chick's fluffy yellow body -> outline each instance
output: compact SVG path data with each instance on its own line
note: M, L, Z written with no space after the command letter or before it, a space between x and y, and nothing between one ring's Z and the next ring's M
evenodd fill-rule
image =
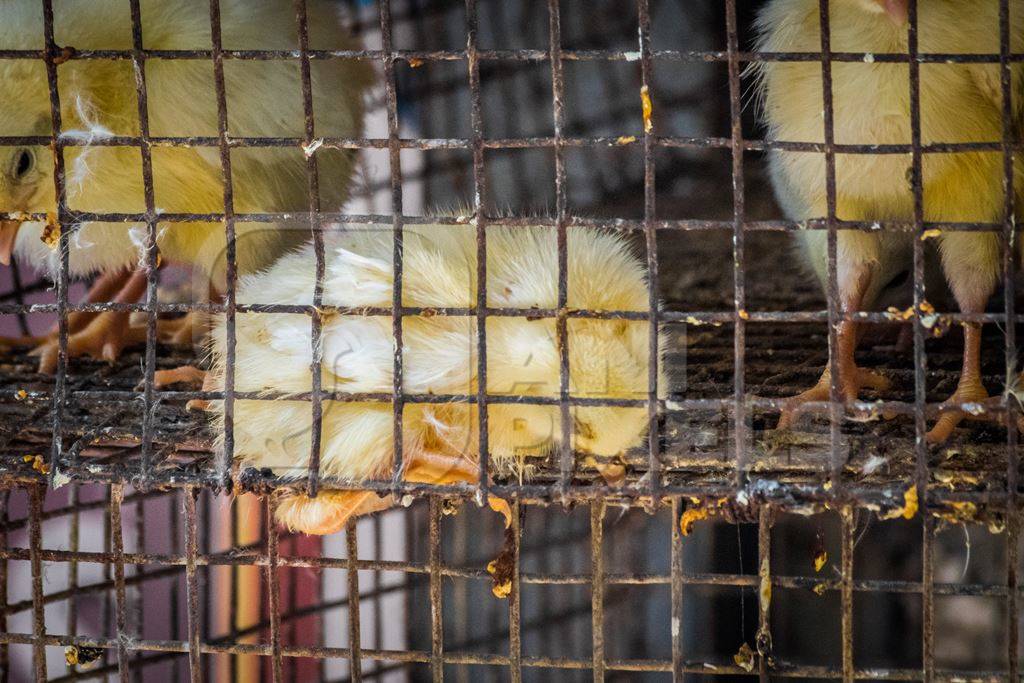
M57 66L65 158L68 209L100 213L140 213L146 210L139 148L88 145L109 136L138 136L140 132L135 76L129 60L71 59ZM228 60L224 63L229 135L244 137L304 137L304 122L299 65L296 60ZM145 63L150 135L217 137L218 112L211 61L150 58ZM297 147L233 148L230 154L235 213L309 210L304 151ZM155 210L159 213L221 213L224 209L224 182L217 146L152 148ZM364 91L373 79L369 64L354 60L322 60L312 66L312 80L317 136L359 137L362 129ZM294 10L290 0L221 1L224 49L296 49L297 43ZM133 43L127 3L68 0L55 4L55 33L58 44L88 49L130 49ZM10 134L51 135L50 112L43 62L5 60L0 67L0 109ZM149 49L211 49L209 7L205 0L142 0L142 44ZM146 227L121 223L84 223L72 237L70 264L73 275L106 272L137 265ZM164 259L195 265L222 285L226 242L222 223L161 223L157 240ZM254 272L308 236L308 226L237 222L237 263L241 272ZM39 147L31 176L14 187L1 187L2 211L54 211L51 153ZM0 44L30 48L42 47L42 20L38 4L17 1L0 8ZM320 150L318 157L323 210L339 210L348 193L354 165L354 150ZM320 0L307 3L313 48L354 49L357 42L343 29L336 5ZM57 253L41 240L43 225L27 222L18 235L17 252L32 263L56 271Z
M920 67L921 143L997 142L1003 140L1000 64L921 63ZM832 62L834 137L837 144L875 145L911 144L909 65L876 61L870 57L861 62ZM1000 152L925 153L922 165L924 219L938 222L999 222L1003 220L1003 158ZM913 219L913 196L910 180L910 154L836 154L837 218L856 221L908 221ZM813 62L771 62L760 65L764 112L771 140L824 143L822 64ZM998 53L999 28L998 3L988 0L922 0L918 3L919 49L920 53ZM1000 273L1000 239L994 234L944 232L939 243L945 271L958 300L987 298ZM873 0L836 0L830 3L831 49L836 52L907 53L907 28L868 8ZM827 216L824 154L775 150L770 157L771 176L781 204L789 217L799 220ZM818 0L777 0L766 7L759 20L759 51L821 51ZM839 263L868 262L879 268L864 302L867 308L891 275L906 267L911 257L909 236L839 232ZM810 264L824 283L827 234L813 231L799 235ZM1011 0L1013 50L1024 48L1024 2ZM1021 68L1014 65L1014 91L1020 93ZM1024 168L1018 159L1016 177L1021 188ZM1017 116L1023 103L1018 95L1013 101Z
M865 53L861 60L831 62L834 142L840 145L866 145L869 153L835 152L835 217L846 221L909 223L915 218L912 155L876 148L885 145L908 145L912 142L910 64L882 61L881 54L908 52L908 0L833 0L829 3L831 51ZM1004 124L1000 63L925 62L919 64L920 143L924 144L1001 143L1008 127L1019 128L1024 99L1021 64L1012 65L1010 120ZM1002 223L1005 219L1006 193L1024 190L1024 164L1019 157L1012 159L1016 188L1005 188L1004 154L996 150L925 151L920 165L924 221L932 223ZM881 293L911 270L914 233L842 230L838 233L836 272L840 310L844 313L876 307ZM765 62L757 65L761 99L771 140L822 143L825 138L823 66L816 60L804 62ZM999 3L993 0L918 0L917 7L918 52L998 55L1000 30ZM947 225L935 237L945 279L962 313L982 313L1000 278L1003 248L1000 232L961 231ZM770 175L780 204L790 219L803 220L828 216L825 153L775 149L769 155ZM819 0L773 0L758 17L759 51L817 53L822 49ZM848 402L858 397L862 386L885 390L888 378L856 366L857 323L843 320L838 327L836 354L839 391ZM988 398L981 380L981 327L966 322L961 378L949 404L974 402ZM827 277L828 234L824 231L805 231L797 234L805 259L824 285ZM816 386L790 400L778 426L789 427L802 403L830 399L828 369ZM1010 47L1014 52L1024 47L1024 0L1010 0ZM959 410L945 412L927 436L933 444L945 440L966 414ZM926 295L935 300L941 293L926 280Z
M648 395L648 324L640 320L569 319L570 394L577 397L643 399ZM245 313L236 316L235 390L286 394L310 391L311 331L305 314ZM403 298L405 306L471 308L476 304L476 230L469 226L407 226L404 231ZM403 318L403 389L408 394L473 395L478 390L476 316L420 315ZM559 390L559 353L554 319L493 316L487 320L487 388L489 395L557 398ZM568 307L647 312L648 294L642 265L617 235L570 228L568 260ZM557 304L557 250L552 229L488 227L488 300L490 306L506 308L554 308ZM392 394L394 338L391 316L334 315L324 321L320 364L323 390ZM325 400L320 474L357 480L390 476L393 459L393 414L390 402L358 403ZM256 401L235 401L235 453L244 465L271 468L279 476L305 477L310 451L311 403L301 400ZM327 235L324 304L353 307L391 307L393 235L389 225ZM489 445L494 471L521 475L531 456L548 454L561 438L558 406L495 403L489 406ZM409 403L404 409L404 463L426 452L461 457L476 465L479 438L476 406L454 401L437 404ZM648 429L646 407L573 407L573 448L586 454L616 456L639 443ZM242 279L237 300L247 303L311 304L313 287L310 247L284 258L263 274ZM223 389L226 333L222 320L214 326L212 389ZM214 404L217 420L223 420L219 405Z

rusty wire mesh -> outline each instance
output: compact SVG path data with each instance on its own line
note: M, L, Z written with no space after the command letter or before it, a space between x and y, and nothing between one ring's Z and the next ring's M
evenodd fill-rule
M310 50L304 0L295 0L298 42L295 50L226 50L222 46L219 5L210 0L211 49L164 51L145 49L138 0L130 0L133 50L90 50L55 43L54 0L42 0L44 50L0 49L2 59L40 59L46 66L54 135L0 137L3 145L46 145L54 150L61 263L54 302L28 303L46 287L15 270L0 315L57 317L60 352L55 378L36 375L33 360L16 350L2 356L2 546L0 557L0 670L6 679L76 680L100 677L232 680L418 680L683 679L744 675L853 680L1019 680L1019 463L1015 428L979 427L936 454L924 445L925 424L957 375L956 344L928 345L915 318L912 363L875 351L870 359L900 380L879 405L909 420L848 425L838 402L795 443L774 443L769 430L782 400L810 384L837 342L836 234L842 230L990 230L1012 238L1014 223L934 225L923 220L921 157L975 149L1004 153L1007 187L1013 187L1010 65L1024 58L1009 49L1009 0L999 0L1002 29L991 54L919 54L912 1L909 54L872 54L872 60L909 65L912 139L910 145L837 145L832 137L831 64L864 60L865 54L830 51L828 2L821 3L822 52L760 54L745 50L753 8L731 0L702 3L675 15L660 2L576 4L552 0L511 7L501 1L352 3L348 8L364 50ZM311 147L322 140L323 148L354 149L383 160L383 182L364 189L386 199L367 213L320 211L316 152L307 155L308 221L321 282L324 270L323 232L339 225L389 224L397 236L393 306L362 314L391 316L396 340L394 393L375 395L324 392L312 371L313 450L308 477L297 484L233 468L232 403L239 398L229 369L224 393L156 389L154 372L193 360L195 355L157 345L157 316L199 309L225 313L230 360L236 315L252 310L308 314L316 345L327 307L318 285L311 307L235 304L234 224L285 220L285 215L234 211L230 150L247 147ZM402 231L409 225L465 222L431 208L466 203L484 256L488 225L543 225L558 233L559 306L528 314L555 318L562 348L560 397L545 401L561 408L562 450L529 483L491 478L488 466L486 410L480 410L481 477L477 487L409 484L399 478L404 406L456 400L484 406L509 399L487 394L485 353L479 354L477 393L457 396L410 395L402 388L402 318L424 312L401 303ZM128 60L137 72L139 133L91 142L140 149L146 198L144 213L83 214L66 208L57 65L66 60ZM574 316L648 320L653 358L659 326L672 336L665 364L675 376L668 395L659 398L653 362L646 399L613 401L570 395L566 324ZM1000 63L1005 137L990 143L921 143L919 65L940 62ZM566 309L566 229L572 225L630 233L646 255L653 314ZM72 227L85 221L137 222L146 225L147 290L143 304L73 304L67 263ZM760 60L820 61L825 92L824 144L765 140L743 103L744 65ZM380 482L349 482L318 475L323 401L378 401L394 406L395 477ZM223 65L229 60L294 60L300 65L305 134L297 137L237 137L229 132ZM191 221L220 222L228 245L228 288L224 303L170 303L159 300L157 226ZM210 59L218 104L217 136L164 138L148 133L146 59ZM274 490L361 487L413 497L412 507L349 526L343 539L315 541L284 534L271 523ZM914 224L849 222L836 219L835 154L911 154ZM355 139L316 136L310 64L329 59L366 60L378 67L386 135ZM648 409L652 437L630 457L627 484L612 488L578 465L568 447L572 405L636 405ZM163 146L205 146L220 154L225 208L214 214L157 213L150 151ZM829 216L804 224L781 220L766 190L762 153L772 149L819 152L827 157ZM146 315L147 344L111 366L68 358L68 312L128 309ZM830 281L824 310L808 285L765 278L789 232L828 230ZM987 381L1000 383L1015 352L1014 263L1007 255L1002 312L943 315L946 322L988 322L987 346L1006 350L985 367ZM502 531L473 511L481 493L515 501L508 549L515 569L508 603L490 597L486 565L502 543ZM191 398L225 399L225 449L214 454L210 430L183 406ZM476 307L430 313L474 316L482 349L489 317L525 314L487 306L485 258L478 258ZM866 514L900 510L909 484L920 493L920 518L867 528ZM685 541L676 520L710 505L730 524L707 524ZM958 579L957 524L972 525L976 559ZM913 304L924 300L924 247L914 239ZM652 19L659 11L689 26L697 48ZM408 212L406 194L415 180L427 196L425 215ZM639 89L653 93L654 127L643 130ZM68 648L100 658L96 664L58 666ZM806 569L819 550L833 559L831 575ZM958 629L955 617L980 613L983 626ZM891 324L887 313L859 312L850 319ZM514 122L511 101L537 109ZM694 88L679 86L674 74L693 71ZM731 656L746 641L754 653L748 662ZM1018 408L1006 397L996 411L1012 417ZM408 151L423 153L421 166L408 170ZM822 342L810 361L803 338ZM890 571L901 546L912 558ZM983 642L963 655L950 645ZM466 114L462 125L451 124L451 108ZM807 523L791 513L827 513Z

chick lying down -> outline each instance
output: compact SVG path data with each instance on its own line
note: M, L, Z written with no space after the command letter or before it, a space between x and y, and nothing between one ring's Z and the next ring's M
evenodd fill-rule
M441 403L408 400L403 409L401 474L406 481L435 483L478 482L479 418L477 406L455 396L474 396L478 387L477 317L422 313L402 318L402 383L406 396L439 396ZM281 478L305 478L311 450L312 403L287 397L311 392L311 323L305 314L239 312L236 316L235 391L263 393L278 400L235 399L234 408L234 452L240 466L268 468ZM567 320L570 395L575 398L642 399L648 398L649 326L645 320L579 318ZM477 241L474 227L433 225L405 227L402 285L404 307L473 309L476 304ZM555 318L491 315L486 319L487 392L494 397L558 398L560 357ZM570 309L647 312L649 299L643 264L618 235L573 227L568 234L567 304ZM334 313L324 314L319 358L324 392L389 395L393 392L394 338L391 317ZM487 228L487 306L504 309L556 308L558 292L556 232L549 228L492 227ZM394 471L392 402L353 402L324 400L319 475L351 481L389 481ZM373 226L325 235L324 306L391 308L393 282L393 235L391 226ZM508 402L488 404L488 444L492 474L522 478L561 441L559 405ZM649 426L647 407L572 406L572 449L600 461L599 470L610 479L623 469L614 459L643 440ZM370 491L322 491L314 500L296 492L278 505L278 520L293 530L320 534L338 531L351 516L386 508L393 502ZM283 258L263 274L243 277L237 291L238 303L309 305L313 298L315 257L311 246ZM205 387L216 392L224 388L226 329L219 319L211 334L212 366ZM223 402L210 403L216 431L223 437ZM492 497L492 507L508 515L507 504Z

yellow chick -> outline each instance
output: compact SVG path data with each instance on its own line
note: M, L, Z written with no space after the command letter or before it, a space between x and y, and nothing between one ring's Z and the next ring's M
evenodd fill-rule
M567 326L571 394L574 398L647 399L649 326L645 320L569 318ZM236 317L235 390L287 395L311 391L311 325L307 315L245 312ZM448 400L439 404L409 402L404 411L403 477L408 481L443 483L479 481L477 406ZM403 298L405 306L471 308L476 305L476 230L468 226L407 226L404 233ZM408 395L474 395L477 390L476 316L421 315L403 319L403 386ZM573 309L648 312L648 294L643 264L617 234L570 227L568 235L568 308ZM555 319L493 316L487 319L487 390L494 397L559 397L559 355ZM514 228L488 227L488 306L508 309L555 308L558 293L556 234L551 228ZM324 400L320 475L353 480L389 480L393 470L393 408L389 402L359 403ZM333 314L324 319L321 352L322 384L324 391L392 393L394 342L391 317ZM305 400L238 400L234 404L235 454L241 465L270 469L280 477L305 478L310 454L311 404ZM328 234L323 303L349 307L391 307L393 238L390 225ZM492 472L522 477L561 441L560 406L507 403L489 404L489 448ZM617 457L641 442L648 428L647 407L573 406L572 445L610 479L623 471ZM371 491L323 491L314 500L296 492L283 500L278 509L278 520L290 529L317 535L342 529L348 518L392 505ZM281 259L267 272L241 279L238 302L310 305L314 282L311 246ZM212 336L212 367L204 388L223 391L226 333L222 320L215 323ZM213 402L215 429L223 434L222 402ZM504 502L495 500L493 507L508 514Z
M921 143L999 142L1003 137L999 63L950 64L945 62L920 64ZM834 137L836 144L911 144L909 65L876 61L869 57L862 62L832 62ZM922 163L924 220L930 222L1003 222L1003 159L1000 152L925 153ZM914 217L910 154L839 154L835 157L837 219L852 221L911 221ZM819 62L765 62L756 66L769 139L824 143L822 66ZM838 233L837 276L842 312L872 309L883 289L911 265L913 236L904 233L843 230ZM998 53L999 3L995 0L919 0L918 7L919 53ZM830 4L831 49L836 52L908 53L908 0L833 0ZM962 312L982 313L1000 277L1002 245L998 233L944 231L936 238L944 274ZM770 173L779 202L790 219L802 220L827 216L825 154L775 150L769 156ZM819 0L773 0L759 14L757 50L776 52L821 52ZM838 328L839 383L846 401L855 400L863 386L881 390L889 384L884 376L855 365L856 325L845 321ZM965 324L963 371L951 403L981 400L987 395L980 379L980 324ZM827 233L808 230L797 236L803 254L822 282L826 283ZM791 399L780 420L779 427L789 427L802 403L829 399L829 378L827 369L817 386ZM964 416L959 410L945 413L927 435L930 442L944 441ZM1024 0L1011 0L1013 50L1024 48ZM1021 65L1014 64L1015 116L1021 112ZM1016 160L1018 188L1024 187L1024 165Z
M108 137L140 135L135 77L131 60L71 59L57 66L63 130L55 131L65 143L67 208L72 211L141 213L145 211L141 158L137 147L89 145ZM224 60L229 135L247 137L305 137L299 60ZM218 136L218 111L211 60L150 58L145 61L150 136ZM70 238L70 275L101 275L87 300L136 302L145 290L145 224L82 223ZM230 150L235 213L307 211L309 207L305 151L298 145ZM152 147L156 213L218 213L224 211L224 190L219 147ZM365 91L372 81L372 68L366 60L316 59L311 70L316 136L360 137L362 129ZM223 47L229 49L294 50L298 45L295 12L291 0L221 0ZM43 60L3 60L0 64L0 116L7 134L50 136L53 132ZM70 0L54 4L56 43L79 48L132 49L129 7L125 2ZM0 212L54 212L53 159L49 149L25 146L0 149ZM163 262L180 262L197 270L193 281L224 291L226 237L221 223L159 223L157 241ZM144 0L141 7L143 46L157 50L210 49L212 40L207 0ZM309 237L308 223L285 224L236 222L236 263L240 273L255 272ZM112 359L125 344L145 338L140 330L130 331L126 313L73 316L68 353ZM13 249L21 259L54 275L58 269L57 231L40 222L0 222L0 262L8 263ZM322 211L341 210L354 172L355 150L319 149L317 153ZM11 2L0 7L0 45L30 48L42 48L42 19L39 3ZM312 48L355 49L358 43L345 31L336 5L325 0L308 1L308 20ZM42 371L54 370L57 344L52 338L40 348ZM205 285L195 295L206 297Z

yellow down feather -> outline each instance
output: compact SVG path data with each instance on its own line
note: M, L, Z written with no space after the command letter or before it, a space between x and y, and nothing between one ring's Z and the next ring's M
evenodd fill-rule
M911 143L909 65L876 61L873 55L907 52L907 27L889 19L876 0L833 0L830 4L831 49L836 52L867 52L864 62L832 62L834 135L836 144L882 145ZM999 63L957 64L943 62L920 64L921 143L1000 142L1003 136ZM1000 152L925 153L922 166L925 221L999 223L1004 219L1003 158ZM836 154L837 218L858 221L909 221L914 217L909 154ZM771 140L824 142L822 66L819 62L775 62L758 64L760 102ZM919 52L998 54L999 4L996 0L922 0L918 4ZM1000 274L1001 248L997 234L942 231L938 243L947 280L961 305L987 299ZM797 220L827 216L824 154L809 152L772 151L769 167L776 194L788 217ZM819 0L774 0L761 12L757 50L820 52ZM838 244L840 269L856 263L874 264L876 273L863 303L869 309L883 286L911 263L910 236L840 231ZM807 260L824 283L827 240L825 232L811 231L798 235ZM1014 52L1024 48L1024 1L1011 0L1011 46ZM1022 104L1022 64L1013 64L1014 122L1018 126ZM1024 164L1014 161L1018 192L1024 185Z
M68 208L76 212L133 213L145 211L140 150L132 147L88 146L89 142L115 135L140 135L134 71L130 60L72 59L58 65L62 128L65 150ZM229 135L247 137L304 137L304 120L299 63L296 59L244 60L227 58L224 63ZM163 59L152 56L144 62L151 136L217 136L217 105L211 59ZM304 151L297 146L231 149L235 213L309 210ZM154 205L158 213L218 213L224 210L224 187L218 147L153 147ZM317 136L360 137L365 93L373 74L366 61L331 59L312 62L313 98ZM221 1L224 49L295 50L298 45L294 9L291 0ZM128 2L65 0L55 4L55 35L57 43L81 49L131 49L132 43ZM39 59L0 62L0 114L7 134L51 135L45 64ZM206 0L141 0L143 47L161 50L211 49L209 6ZM137 265L146 226L121 223L86 223L72 236L70 266L76 276ZM34 163L26 178L14 178L22 148L0 148L0 210L41 212L55 210L51 152L44 148L29 148ZM161 223L157 240L164 259L196 265L219 282L223 280L225 239L222 223ZM254 272L309 236L308 227L300 220L293 224L236 223L239 272ZM0 43L6 47L42 48L41 4L19 0L0 7ZM318 153L322 210L339 210L348 195L356 151L321 149ZM359 45L344 29L336 5L322 0L309 0L308 9L312 48L355 49ZM26 222L18 235L17 251L21 258L54 271L57 263L56 250L41 241L43 225Z
M584 398L647 399L649 324L641 320L569 319L568 336L571 395ZM236 316L235 390L242 392L299 393L310 391L311 331L306 314L245 313ZM406 306L471 308L476 305L476 232L472 226L407 226L404 233L403 299ZM406 394L474 394L478 390L476 316L405 316L403 327L403 384ZM573 228L568 231L568 307L575 309L649 311L644 267L619 235ZM490 395L559 397L559 352L554 318L493 317L487 320L487 388ZM555 232L549 228L488 227L488 302L493 308L554 308L557 304L557 255ZM321 365L323 390L392 394L394 341L391 316L332 315L324 319ZM243 465L271 468L279 476L304 477L310 454L311 403L300 400L236 400L234 408L235 454ZM391 403L324 401L321 475L358 479L391 476L393 420ZM324 303L333 306L390 308L392 299L392 227L370 226L327 235ZM558 406L496 403L489 407L489 447L495 472L521 474L535 456L547 455L561 439ZM477 458L479 437L476 405L455 402L437 404L409 403L405 408L404 451L407 462L418 450ZM572 448L595 456L617 456L640 443L649 426L646 407L573 407ZM311 304L314 279L310 246L284 258L263 274L243 278L238 293L240 303ZM227 332L221 319L214 324L212 388L223 389ZM222 431L222 405L215 402L216 428Z

